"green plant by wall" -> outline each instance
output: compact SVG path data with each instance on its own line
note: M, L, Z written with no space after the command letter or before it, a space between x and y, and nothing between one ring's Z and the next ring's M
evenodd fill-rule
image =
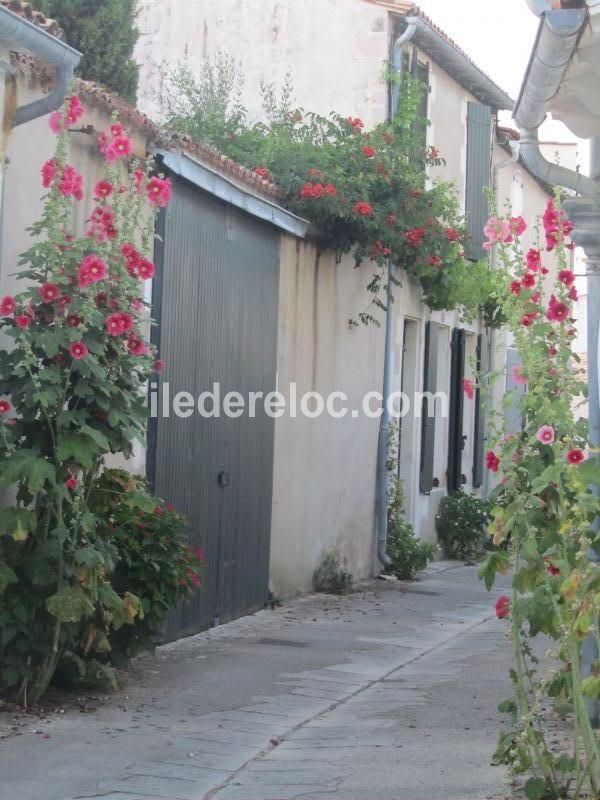
M384 309L388 260L420 281L425 301L432 309L466 308L469 317L476 317L489 296L488 263L472 264L463 259L466 233L454 186L435 179L435 168L444 163L437 148L424 146L424 137L415 136L415 127L425 128L428 123L417 116L423 89L420 82L406 75L401 83L399 108L393 122L379 124L368 132L359 117L346 117L333 112L326 117L293 107L290 79L279 95L271 84L262 84L265 122L252 123L240 99L244 79L234 60L220 53L196 76L184 68L171 75L171 86L165 100L169 109L169 123L174 129L207 142L281 188L289 208L315 223L322 246L344 253L353 251L357 265L370 258L377 267L368 286L372 300L360 317L363 323L377 322L376 309ZM434 180L427 187L424 177L428 167Z
M488 503L473 495L458 491L443 498L440 502L435 520L435 525L439 541L447 558L463 560L469 560L481 557L485 550L486 532L490 517Z
M135 104L139 69L132 56L138 36L138 30L135 23L136 0L41 0L35 4L42 11L56 20L64 30L66 42L83 54L77 73L84 79L99 83Z
M414 527L404 518L404 496L401 481L395 476L392 485L388 517L388 534L387 553L393 563L389 570L401 580L413 580L417 574L425 569L430 562L434 560L437 550L435 543L420 540L416 537Z
M90 507L90 494L109 454L131 455L134 440L144 441L147 416L144 387L160 367L152 347L144 339L145 319L144 282L154 275L154 265L143 255L150 250L154 235L154 214L170 200L170 181L148 173L151 166L131 161L132 141L116 121L102 136L98 145L106 163L104 178L88 188L68 157L68 130L85 112L76 95L48 119L58 139L54 155L41 168L41 183L46 193L41 219L30 229L35 242L21 258L21 292L0 298L0 328L11 344L0 352L0 488L9 492L0 511L0 691L9 692L25 703L41 698L67 653L91 652L106 647L107 625L113 630L132 623L144 613L139 597L127 590L120 594L110 585L120 551L103 529L103 522ZM87 229L78 239L72 235L74 204L83 201L85 189L93 199Z
M352 592L354 585L354 580L352 574L346 570L340 561L339 556L334 549L325 553L318 567L315 571L313 577L313 588L315 592L319 592L340 595L344 595Z
M98 533L115 549L116 565L110 579L113 589L120 595L129 594L138 598L141 609L131 624L109 632L110 656L111 663L123 663L143 650L153 647L167 612L181 600L200 587L200 572L203 561L203 551L190 548L185 531L187 521L172 506L151 495L144 479L122 470L111 469L103 472L93 486L89 500L90 509L99 520Z

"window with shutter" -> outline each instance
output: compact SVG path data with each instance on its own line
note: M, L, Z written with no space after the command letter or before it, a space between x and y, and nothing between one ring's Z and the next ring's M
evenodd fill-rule
M448 491L452 492L460 490L463 484L462 475L462 459L465 440L463 434L463 405L464 401L463 384L465 361L465 331L461 329L454 329L452 335L452 344L450 384L449 425L448 460L447 481Z
M420 466L420 492L425 493L430 493L433 487L435 444L435 432L436 424L434 400L425 396L423 400L422 409L421 455ZM439 334L441 326L434 322L428 322L425 327L424 370L423 392L435 395L437 388L438 355L440 338Z
M466 250L467 257L474 260L486 257L487 253L483 248L484 237L483 229L488 217L488 200L486 192L491 185L492 114L489 107L469 101L467 123L467 151L465 201L465 213L469 238Z

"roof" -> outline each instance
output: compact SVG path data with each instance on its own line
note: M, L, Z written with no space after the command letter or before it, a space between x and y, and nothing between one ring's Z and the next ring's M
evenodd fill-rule
M31 4L22 0L0 0L0 6L5 8L36 26L58 39L64 40L64 32L56 20L47 17L42 13L32 8Z
M276 185L260 176L252 170L239 164L209 145L197 141L188 136L171 131L155 122L122 98L113 94L97 84L88 81L78 80L76 89L82 100L109 113L117 112L123 123L147 136L155 144L164 148L181 150L215 168L220 172L264 195L274 198L283 198L283 193Z
M475 63L471 57L426 14L415 4L406 0L365 0L404 18L415 17L422 23L422 32L415 35L415 44L426 53L460 84L480 100L495 109L512 109L514 105L512 98L489 76ZM448 58L448 49L453 50L456 56L453 60Z

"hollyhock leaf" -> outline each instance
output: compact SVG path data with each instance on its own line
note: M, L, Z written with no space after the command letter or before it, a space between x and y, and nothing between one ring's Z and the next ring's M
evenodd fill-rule
M39 452L35 450L19 450L4 458L0 467L0 486L6 487L22 481L26 482L29 491L35 493L41 490L46 482L54 483L55 477L55 469L49 462L39 456Z
M14 541L22 541L22 531L25 531L25 538L27 538L27 534L34 530L37 520L34 512L28 509L10 507L8 508L0 509L0 535L6 535L14 537L16 532L18 536Z
M4 562L0 562L0 597L8 586L12 584L18 583L18 577L10 567Z
M95 441L88 436L73 432L61 432L58 439L56 450L57 458L64 462L72 460L85 469L92 469L95 458L98 456L99 449Z
M479 572L479 576L484 582L487 590L490 591L494 584L497 573L504 574L510 568L510 562L507 554L503 552L494 552L488 556L481 567Z
M78 586L66 587L50 597L46 600L46 607L49 613L53 615L59 621L65 623L77 623L83 618L91 616L94 612L94 605L82 588Z
M542 800L547 796L548 786L546 780L540 777L535 778L533 777L526 782L524 789L527 800Z
M530 566L521 568L513 577L512 585L520 594L524 594L529 591L533 590L540 575L540 569Z

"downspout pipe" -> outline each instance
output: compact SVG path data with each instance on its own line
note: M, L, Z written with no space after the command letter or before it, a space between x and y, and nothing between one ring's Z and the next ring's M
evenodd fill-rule
M13 50L28 52L55 68L55 85L51 92L42 98L17 109L14 123L15 127L35 119L59 108L64 101L77 66L82 56L79 52L50 34L10 11L4 7L0 7L0 41L7 41Z
M376 511L377 557L384 568L389 568L392 563L387 553L388 529L389 487L388 464L390 417L389 399L393 390L393 319L392 264L388 260L387 271L387 287L386 292L387 304L385 329L384 364L383 405L379 431L376 485ZM397 38L392 46L391 65L396 77L390 83L390 104L389 117L392 122L397 111L402 73L402 48L413 39L417 29L416 21L410 22L402 35Z
M575 52L588 16L584 9L570 10L549 10L542 14L535 44L514 114L514 118L521 135L520 153L525 165L535 176L549 184L564 187L582 195L600 195L600 186L593 180L579 173L554 164L546 159L540 150L538 130L545 118L552 100L559 90L567 68Z

